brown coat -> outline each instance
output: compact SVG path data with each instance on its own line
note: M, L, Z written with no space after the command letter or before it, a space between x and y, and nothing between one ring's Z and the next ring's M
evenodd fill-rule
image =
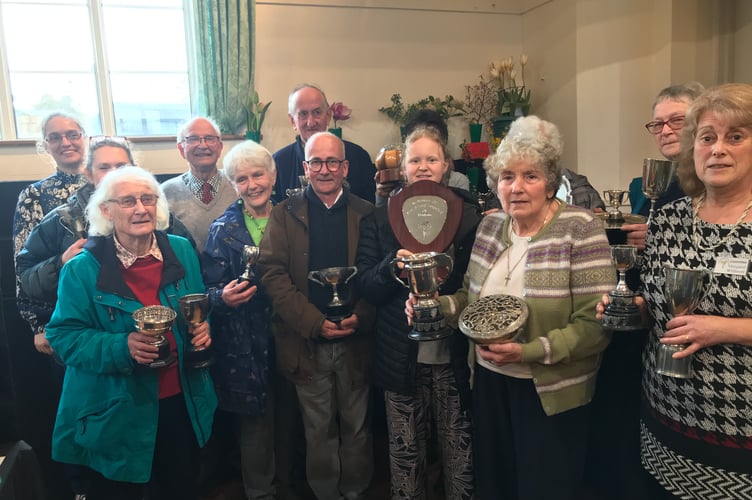
M299 193L274 207L261 246L260 258L258 264L263 283L272 302L272 324L276 345L277 367L288 378L296 384L304 384L311 380L315 367L313 352L315 338L319 336L325 315L307 299L309 264L309 244L308 203L303 193ZM370 355L371 330L375 317L375 309L363 300L357 300L357 291L354 312L358 316L359 327L356 333L340 341L347 347L354 372L362 376L357 383L367 384ZM347 201L348 266L354 266L358 244L360 220L373 211L373 205L346 191Z

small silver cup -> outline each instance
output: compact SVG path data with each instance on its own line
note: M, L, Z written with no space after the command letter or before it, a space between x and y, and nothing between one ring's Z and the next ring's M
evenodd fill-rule
M450 256L444 253L426 252L413 254L403 258L396 258L391 261L391 273L394 279L410 290L412 294L416 296L417 302L414 306L413 329L408 335L410 339L420 341L441 339L452 334L452 329L447 327L446 320L441 312L440 302L434 298L446 276L452 272L453 262ZM400 277L401 272L399 266L401 262L409 280L406 284ZM446 270L444 275L439 274L439 270Z
M241 283L245 281L252 281L255 276L253 269L260 255L260 251L259 247L248 245L244 245L241 256L242 262L245 266L244 272L238 277L238 283Z
M642 191L646 198L651 201L651 205L647 222L649 224L652 219L656 202L668 189L674 175L677 163L675 161L646 158L643 161L643 168Z
M665 268L664 294L668 308L673 316L679 316L692 313L702 299L705 279L708 271L697 269L687 269ZM692 374L692 355L681 359L673 359L673 354L686 348L686 344L659 344L656 356L656 373L677 378L690 378Z
M299 183L299 187L291 188L286 189L285 193L287 197L291 197L298 193L303 192L309 183L309 178L304 175L299 175L298 177Z
M141 307L132 314L138 332L153 337L153 341L148 342L152 345L158 347L158 356L156 360L141 365L151 368L160 368L168 366L175 362L176 357L171 351L169 343L164 334L171 330L177 313L171 308L159 305Z
M607 217L606 222L608 226L615 227L619 227L624 224L625 220L623 213L619 209L625 202L629 191L612 189L602 191L607 204Z
M204 293L187 294L179 298L179 304L182 315L187 324L194 327L207 320L209 309L209 304L208 295ZM196 346L191 343L189 348L185 350L185 358L186 364L194 368L204 368L210 366L213 362L212 348L204 346Z
M325 313L328 320L337 323L352 315L352 310L350 302L351 292L347 287L348 283L357 273L357 268L353 266L349 267L333 267L309 272L308 279L324 287L331 286L332 290L332 298L326 307ZM339 297L341 292L344 298Z
M636 246L626 245L611 245L611 259L620 276L617 285L609 294L610 302L603 315L602 322L604 329L615 331L629 331L644 328L639 307L635 304L635 293L626 285L626 271L634 267L638 259L638 252Z

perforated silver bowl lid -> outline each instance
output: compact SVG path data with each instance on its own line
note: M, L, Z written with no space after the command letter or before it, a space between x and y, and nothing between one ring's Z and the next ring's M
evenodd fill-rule
M515 296L499 294L500 295L491 295L481 298L467 306L460 316L459 321L459 328L467 336L476 343L489 343L515 339L522 331L528 318L529 312L527 304L521 299Z

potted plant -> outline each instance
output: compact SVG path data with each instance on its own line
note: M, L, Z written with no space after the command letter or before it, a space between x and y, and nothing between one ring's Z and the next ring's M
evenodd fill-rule
M334 123L334 127L329 129L329 131L340 138L342 137L342 131L341 127L338 127L338 121L344 121L348 120L351 116L352 110L341 102L333 102L330 107Z
M462 115L462 103L449 94L443 98L438 98L431 95L416 102L408 104L403 103L400 93L391 95L391 105L386 107L379 108L379 111L385 114L399 126L402 137L404 138L404 125L419 111L423 109L431 109L437 112L444 120L448 120L449 118Z
M518 85L514 59L510 56L505 59L493 62L490 67L490 73L498 88L498 100L496 110L496 117L493 124L493 132L495 137L502 137L516 117L527 115L530 109L531 90L526 88L525 79L525 67L528 61L527 55L523 54L520 58L520 80Z
M271 101L265 104L260 102L258 93L256 90L252 90L245 108L247 125L246 134L246 139L254 140L256 142L260 142L261 138L261 130L267 110L271 104Z
M466 96L463 105L463 114L469 122L470 132L470 142L475 143L480 142L483 124L490 125L493 117L495 116L498 100L498 90L493 81L486 79L484 75L480 75L479 80L476 84L466 86Z

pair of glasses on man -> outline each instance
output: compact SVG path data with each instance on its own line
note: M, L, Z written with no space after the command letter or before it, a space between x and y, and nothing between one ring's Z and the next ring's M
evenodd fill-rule
M125 196L120 198L110 199L106 201L116 203L122 208L130 208L135 207L139 199L143 206L153 206L157 203L159 196L154 194L144 194L139 197L129 196Z
M342 160L329 158L325 160L318 159L306 160L305 162L309 169L311 171L315 173L321 171L325 164L327 169L330 172L334 172L338 171L343 162L347 160Z
M652 121L645 124L645 128L651 133L656 135L661 133L665 125L668 125L669 128L674 131L679 130L684 126L685 120L685 116L676 116L664 121Z
M216 135L209 135L201 136L191 135L193 136L188 136L183 139L184 143L190 146L194 146L199 145L202 141L208 146L214 146L218 144L220 140L220 137Z
M83 135L83 132L79 130L71 130L64 133L50 133L45 137L45 141L49 144L58 144L62 142L63 138L65 138L70 142L72 142L81 139Z

